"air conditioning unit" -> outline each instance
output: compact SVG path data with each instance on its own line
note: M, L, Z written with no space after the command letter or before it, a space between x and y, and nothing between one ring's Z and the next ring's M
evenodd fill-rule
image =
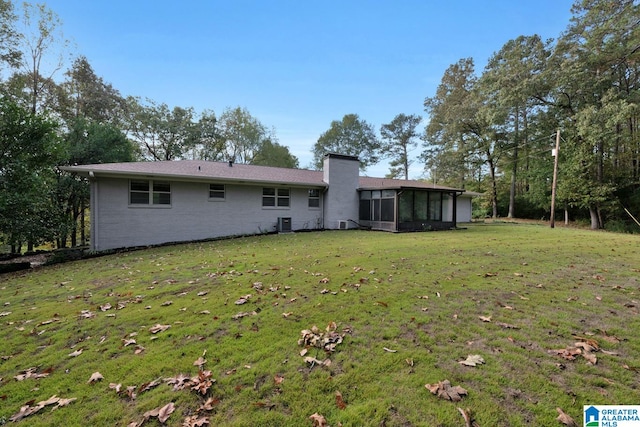
M339 220L338 223L338 229L343 230L349 229L348 228L348 221L346 220Z
M291 217L279 217L278 220L277 227L277 231L281 233L284 232L291 232L292 230L292 224Z

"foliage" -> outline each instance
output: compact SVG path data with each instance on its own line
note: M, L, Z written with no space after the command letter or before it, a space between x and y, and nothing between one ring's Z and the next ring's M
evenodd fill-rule
M634 338L638 327L636 267L638 253L636 236L597 232L586 230L518 224L477 224L456 232L398 234L344 231L261 236L133 251L6 275L0 277L1 328L0 373L0 419L27 412L53 396L77 401L53 411L42 409L22 420L30 426L65 425L127 425L162 415L166 426L177 426L206 417L210 425L311 425L311 419L326 425L463 425L467 416L481 426L557 425L558 408L578 422L584 406L598 396L599 404L633 404L640 347ZM442 399L424 387L429 383L443 398L462 398L461 403ZM233 303L250 294L241 307ZM306 356L322 362L308 363ZM614 310L617 316L601 316Z
M412 162L410 159L410 151L418 145L416 139L422 136L416 129L422 120L421 116L415 115L407 115L400 113L390 123L382 125L380 131L382 139L381 150L390 160L390 165L391 169L387 177L392 178L400 178L409 179L409 167Z
M265 140L258 149L253 158L251 164L256 165L289 168L299 168L299 162L297 158L289 152L288 147L281 145L276 142L275 143L270 140Z
M315 169L322 169L323 159L326 154L334 153L359 157L360 169L363 170L368 166L378 163L380 156L380 143L376 134L373 126L360 118L357 114L347 114L339 121L335 120L331 122L330 128L321 135L313 147L313 161Z
M0 171L0 230L6 243L18 248L22 243L32 244L45 241L52 237L52 231L56 228L51 212L52 169L59 161L59 147L55 132L55 124L29 112L6 99L1 99L0 104Z

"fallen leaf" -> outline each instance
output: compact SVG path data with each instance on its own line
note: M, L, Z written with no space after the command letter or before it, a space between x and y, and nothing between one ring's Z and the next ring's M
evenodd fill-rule
M94 383L104 379L104 377L98 372L94 372L91 376L87 383Z
M165 423L169 417L174 411L175 410L175 406L173 402L171 402L159 409L158 418L158 419L161 423Z
M578 427L578 426L574 420L560 408L559 407L555 409L559 414L559 416L555 419L559 422L571 427Z
M285 378L283 376L279 375L275 375L274 378L274 383L277 385L282 384Z
M164 331L170 328L171 325L165 325L157 324L153 326L148 330L152 333L155 334L157 334L156 333Z
M79 349L73 352L68 355L70 357L76 357L83 353L83 349Z
M202 357L200 357L195 361L193 363L194 366L198 366L200 368L208 361Z
M480 317L478 318L484 322L491 322L491 316L479 316Z
M336 394L336 404L338 408L342 410L346 408L346 404L343 399L343 397L340 391L336 391L335 396Z
M386 347L383 347L383 350L387 352L394 353L398 352L396 351L398 350L393 350Z
M463 395L467 395L467 390L459 386L452 386L448 380L444 380L432 385L433 384L426 384L425 386L431 393L436 395L441 398L447 400L456 401L460 401Z
M316 412L309 417L312 421L313 425L313 427L328 427L328 425L326 419L321 415Z
M479 355L469 355L466 360L457 362L463 365L475 367L476 366L485 363L483 358Z

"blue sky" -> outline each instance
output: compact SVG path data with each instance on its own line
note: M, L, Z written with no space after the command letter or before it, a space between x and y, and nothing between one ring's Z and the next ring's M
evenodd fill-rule
M198 112L211 109L219 116L226 108L243 107L266 126L274 128L279 141L298 157L301 167L309 166L312 158L311 147L334 120L339 120L346 114L355 113L378 129L400 113L422 115L427 122L423 107L424 98L433 96L445 70L461 58L473 57L480 74L488 58L510 40L522 35L538 34L544 39L557 38L569 23L572 0L440 0L354 1L212 0L45 0L46 5L62 18L64 35L74 43L73 52L86 56L96 73L126 96L138 96L171 106L192 107ZM382 176L389 171L385 162L366 171L371 176ZM416 162L410 171L413 178L421 177L422 167Z

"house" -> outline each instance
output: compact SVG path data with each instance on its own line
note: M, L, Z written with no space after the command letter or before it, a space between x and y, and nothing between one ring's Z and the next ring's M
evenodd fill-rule
M359 163L356 157L328 153L325 157L322 171L291 169L195 160L98 164L62 167L65 171L88 177L90 184L91 250L99 251L111 249L279 231L366 228L392 232L455 228L458 222L471 221L471 198L464 195L464 190L440 186L419 181L397 180L359 176Z

